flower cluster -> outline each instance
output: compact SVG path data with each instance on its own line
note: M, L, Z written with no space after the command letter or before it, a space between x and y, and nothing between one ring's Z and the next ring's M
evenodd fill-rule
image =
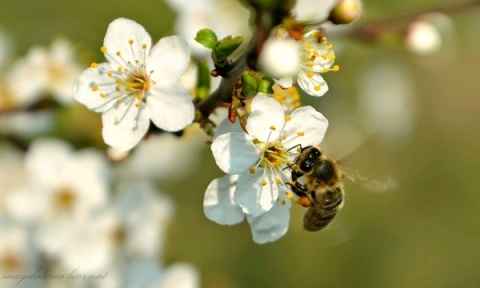
M296 109L290 114L286 114L281 104L270 97L263 95L257 95L251 102L251 113L247 120L246 131L242 130L238 124L230 124L227 119L219 126L211 147L216 163L224 172L229 174L210 183L205 196L204 209L208 218L218 223L231 225L242 221L245 213L252 229L253 237L255 242L262 243L273 241L280 237L286 232L288 225L290 201L293 197L286 184L290 182L289 170L284 170L292 165L298 152L295 148L317 145L322 141L328 125L327 119L320 113L311 107L307 106Z

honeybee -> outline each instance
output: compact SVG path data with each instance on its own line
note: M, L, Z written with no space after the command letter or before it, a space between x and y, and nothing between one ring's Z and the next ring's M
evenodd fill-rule
M302 147L300 146L299 150L300 154L294 161L294 165L290 166L292 181L289 185L292 191L299 196L298 202L303 206L308 208L304 216L303 223L304 229L308 231L317 231L323 229L332 221L344 204L344 188L341 181L344 176L339 164L333 158L322 153L319 147L314 146ZM297 181L302 177L304 179L303 184Z

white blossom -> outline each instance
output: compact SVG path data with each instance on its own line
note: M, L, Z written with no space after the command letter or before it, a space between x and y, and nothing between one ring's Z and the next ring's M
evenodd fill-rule
M141 25L129 19L119 18L110 23L101 49L108 62L99 64L94 63L76 79L74 87L74 98L95 112L102 113L103 129L102 133L105 142L116 149L124 151L133 148L143 137L149 128L150 120L159 128L168 131L177 131L183 129L193 121L194 107L188 92L178 81L185 71L189 61L189 48L184 38L179 36L170 36L163 38L152 47L150 36Z
M330 71L338 71L339 67L337 65L333 65L335 58L332 44L328 43L326 38L318 31L310 31L303 35L301 39L297 41L287 37L279 38L272 38L267 40L263 49L259 56L259 64L266 74L274 78L282 88L290 88L296 81L300 88L310 95L315 96L323 96L328 90L328 85L321 75Z
M207 189L204 201L204 211L208 218L221 224L233 225L243 220L242 212L252 219L248 221L258 228L256 235L258 242L263 242L260 227L266 222L271 224L271 220L260 220L256 218L269 212L275 215L273 208L278 203L285 206L284 199L293 197L286 184L289 180L288 169L298 152L296 148L317 145L322 141L328 125L327 119L320 113L309 106L299 108L286 115L281 104L268 96L258 95L251 102L251 113L247 119L246 132L236 129L231 132L225 132L225 129L220 129L223 134L215 136L211 148L217 164L224 172L234 175L214 180ZM284 235L276 231L275 235ZM279 219L286 219L289 217L280 217Z

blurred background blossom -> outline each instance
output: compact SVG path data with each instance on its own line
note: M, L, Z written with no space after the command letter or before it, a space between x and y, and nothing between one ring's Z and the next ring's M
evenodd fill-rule
M197 59L211 53L192 39L198 29L208 27L224 37L230 34L251 37L249 11L236 0L182 1L137 1L133 10L131 2L120 0L114 3L89 0L79 2L37 1L18 0L2 3L0 16L0 287L351 287L477 287L480 280L477 269L480 264L479 186L480 152L479 109L480 38L478 31L478 1L464 9L453 9L455 13L435 8L461 3L452 0L386 2L377 0L363 1L363 18L350 25L327 26L328 41L335 45L336 60L342 70L325 76L329 86L328 95L319 99L301 94L302 105L312 105L329 119L329 128L321 147L357 174L345 180L346 198L345 206L328 229L315 233L303 232L301 225L304 208L292 204L289 232L277 242L265 245L254 245L248 222L228 228L206 220L202 205L208 183L224 174L215 165L205 134L195 126L181 136L162 133L150 135L131 153L107 153L101 137L101 123L96 115L72 100L71 82L95 59L103 59L99 49L108 23L119 17L126 17L142 23L155 39L174 34L186 36ZM294 13L304 20L325 19L334 1L298 0ZM90 275L98 278L87 280L57 279L5 279L6 275ZM184 78L192 94L195 90L195 68ZM386 190L372 188L376 180L391 188ZM414 11L422 11L412 19L397 17ZM389 25L389 19L397 19L402 25ZM217 118L226 118L222 111ZM390 178L396 185L387 185Z

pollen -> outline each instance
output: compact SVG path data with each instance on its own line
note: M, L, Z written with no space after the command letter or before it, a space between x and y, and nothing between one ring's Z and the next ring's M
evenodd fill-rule
M310 71L308 71L307 74L308 77L313 77L314 76L314 72Z
M332 61L335 60L336 57L335 54L330 54L329 56L328 54L328 59Z
M106 94L104 93L100 93L100 97L105 98L106 98Z
M303 136L306 134L303 132L298 132L297 135L299 136Z
M127 41L129 42L128 43L131 45L135 42L131 39Z
M251 167L249 170L250 173L253 174L257 171L256 170L255 167Z
M275 179L276 184L280 184L281 183L281 179L277 177Z
M147 48L147 44L142 44L142 49L146 49Z
M273 125L269 127L270 130L275 131L276 130L275 125L274 127Z
M287 199L291 200L293 198L293 194L289 192L287 192L286 195Z
M264 179L261 184L263 185L261 186L265 186L269 183Z
M316 85L315 84L314 89L317 91L321 90L321 86L320 85Z
M332 69L334 72L339 71L340 68L339 65L334 65L332 68Z
M98 90L99 89L98 85L94 85L92 88L93 93L94 92Z
M93 68L97 68L98 66L98 64L94 62L92 63L91 63L90 67Z
M116 54L116 56L121 56L121 51L117 51Z
M286 121L290 121L291 119L291 115L287 114L286 116L285 114L285 119Z
M103 46L100 48L100 49L102 53L106 53L107 51L107 47Z
M135 107L139 108L139 106L140 108L142 104L141 103L141 102L139 102L135 104Z

